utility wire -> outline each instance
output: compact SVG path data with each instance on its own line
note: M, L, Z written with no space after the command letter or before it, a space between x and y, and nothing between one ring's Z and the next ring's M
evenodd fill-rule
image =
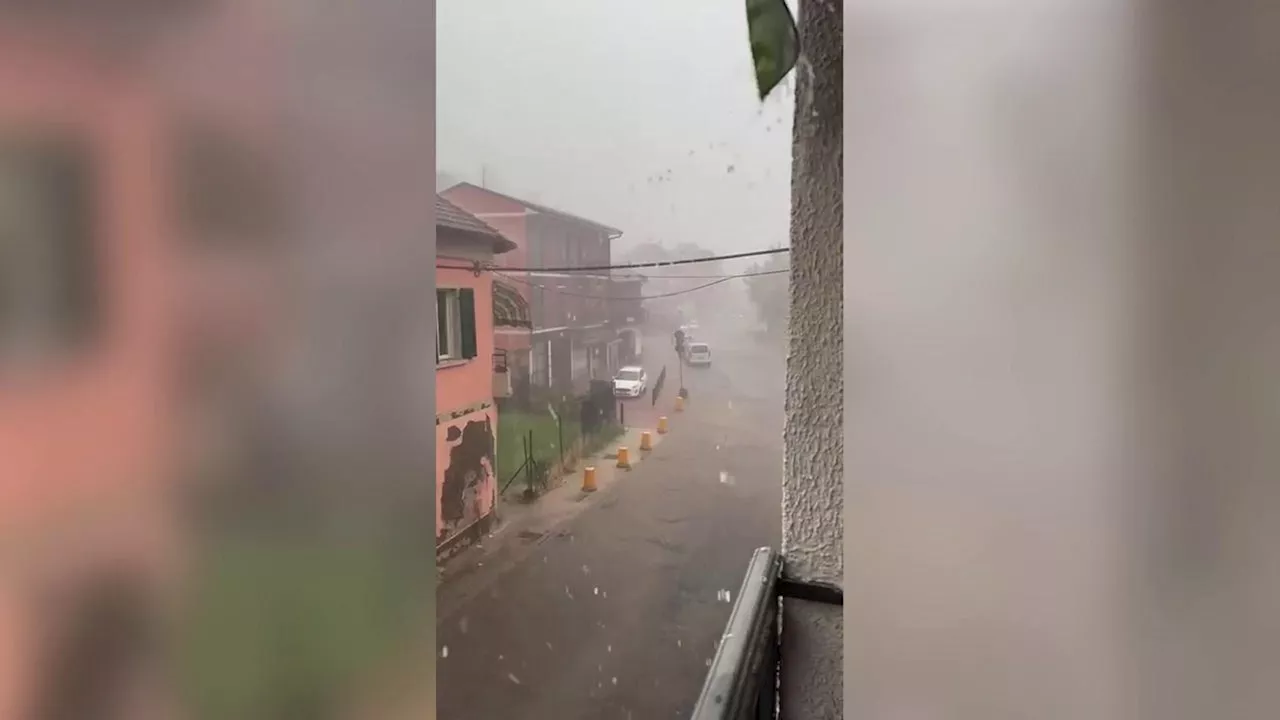
M500 272L494 272L499 277L534 288L559 294L563 296L614 301L640 301L664 298L682 295L711 287L738 278L790 273L789 269L783 269L724 276L716 280L693 287L677 291L652 295L647 295L627 297L616 297L593 294L577 293L565 291L506 275Z
M568 272L601 271L621 269L636 269L668 267L689 264L703 263L788 253L790 247L753 251L701 258L691 258L676 260L594 266L554 267L512 267L481 264L477 266L445 265L436 264L438 269L470 270L488 270L506 272Z
M649 280L672 280L695 279L717 279L729 277L753 277L753 276L774 274L776 272L785 272L790 268L783 268L781 269L766 271L753 271L744 273L730 274L725 273L708 275L668 275L636 274L636 276Z

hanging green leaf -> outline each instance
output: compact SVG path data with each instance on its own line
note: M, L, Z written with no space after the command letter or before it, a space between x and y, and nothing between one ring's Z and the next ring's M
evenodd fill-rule
M785 0L745 0L747 13L749 36L759 95L762 101L796 65L799 54L799 40L797 28L791 12Z

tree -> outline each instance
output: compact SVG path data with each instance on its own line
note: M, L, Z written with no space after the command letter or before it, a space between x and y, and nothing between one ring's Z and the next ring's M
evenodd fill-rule
M710 276L725 274L721 262L712 262L640 269L636 271L650 279L645 285L645 296L664 296L646 303L650 312L667 317L674 323L682 307L709 316L722 306L722 296L716 292L726 285L699 290L695 289L713 280ZM689 259L714 257L717 253L694 243L685 242L672 247L656 242L646 242L631 249L620 262L632 263L664 262Z
M756 308L757 315L769 334L779 338L786 336L790 316L789 273L778 272L770 275L757 275L745 278L748 296ZM756 273L789 270L789 256L784 253L778 253L753 266L749 272Z

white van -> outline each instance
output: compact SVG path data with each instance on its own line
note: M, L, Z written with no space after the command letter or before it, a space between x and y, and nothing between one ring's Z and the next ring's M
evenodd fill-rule
M686 362L692 366L707 366L711 365L711 350L708 344L704 342L695 342L688 345L686 349Z

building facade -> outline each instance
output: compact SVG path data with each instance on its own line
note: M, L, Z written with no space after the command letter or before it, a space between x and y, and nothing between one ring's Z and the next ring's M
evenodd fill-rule
M615 355L619 366L640 363L643 356L643 329L647 323L648 313L643 300L644 289L647 278L642 275L615 270L612 280L611 303L611 321L620 341L616 346Z
M494 461L498 423L494 389L495 377L502 377L502 362L495 363L494 332L495 303L493 273L475 270L477 264L488 266L496 256L513 250L516 244L445 199L437 196L436 326L437 330L436 399L437 547L441 550L469 532L483 532L494 515L498 493Z
M495 344L508 355L513 377L533 388L561 394L584 393L592 379L608 379L618 367L621 342L615 325L610 301L615 289L608 268L612 260L611 243L622 235L620 230L584 218L464 182L443 192L443 196L499 231L517 247L494 262L500 267L494 281L516 293L529 306L532 328L499 328ZM602 268L598 270L578 270L574 268Z

